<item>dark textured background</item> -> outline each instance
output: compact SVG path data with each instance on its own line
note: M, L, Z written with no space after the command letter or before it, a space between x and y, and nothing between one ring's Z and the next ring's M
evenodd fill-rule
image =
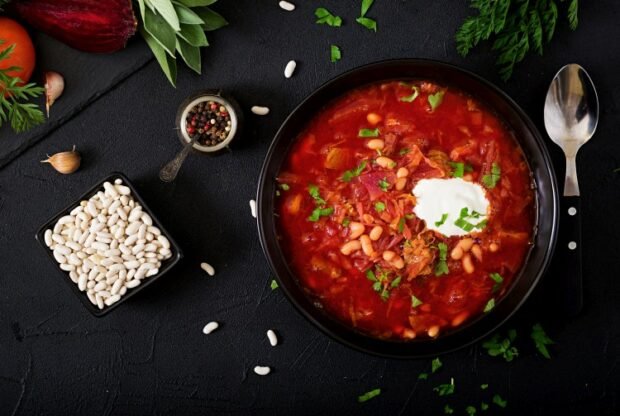
M0 415L82 415L219 414L301 415L328 414L441 414L447 402L461 415L467 405L478 405L497 392L509 401L506 411L493 406L487 414L579 414L614 415L618 413L619 285L620 263L618 257L620 175L612 170L620 165L620 123L618 73L620 66L620 3L615 0L582 1L579 30L570 32L563 21L543 57L529 56L508 83L499 82L491 54L482 47L465 59L455 54L454 31L468 12L466 2L378 0L368 16L378 19L379 31L375 34L354 23L358 1L301 2L294 13L280 11L276 1L228 0L216 5L232 25L210 36L212 46L204 52L204 74L199 77L182 68L177 89L171 88L153 60L144 67L146 48L137 37L130 45L135 61L122 56L135 73L111 89L112 81L126 71L120 56L82 56L83 65L72 59L78 54L48 39L39 40L41 68L62 68L68 89L54 109L54 122L28 138L44 137L0 171ZM318 85L350 68L383 58L426 57L455 63L490 79L510 94L542 129L542 106L548 83L561 65L577 61L588 69L598 88L602 112L597 136L578 154L583 203L585 310L573 320L559 315L553 301L563 296L556 282L563 277L549 273L523 309L503 328L517 328L520 356L510 364L490 357L477 345L442 357L445 366L427 381L417 381L417 374L430 369L430 360L400 361L372 357L338 345L301 318L278 290L269 289L270 275L247 203L254 196L260 166L271 138L289 110ZM184 249L187 258L172 273L104 318L93 318L68 289L33 237L38 225L111 171L122 171L132 179L146 201ZM180 149L172 125L177 105L190 93L206 87L221 87L235 95L246 110L255 103L269 106L273 112L263 119L249 114L246 133L229 154L216 158L191 156L174 185L162 184L157 178L158 168ZM83 167L72 176L62 176L37 162L46 155L75 145L83 153ZM529 338L530 326L539 320L557 343L551 347L553 359L548 361L537 355ZM322 4L346 20L341 29L313 25L313 9ZM0 149L18 149L27 138L1 129ZM456 394L439 399L431 387L455 377ZM383 394L364 404L357 404L357 396L379 386ZM296 76L286 81L281 72L290 58L298 61ZM282 344L272 349L264 335L269 327L277 330ZM209 336L202 335L202 327L212 319L221 322L221 329ZM343 61L329 63L329 44L342 47ZM272 366L273 374L258 378L251 370L257 364ZM548 141L559 175L564 171L560 152ZM198 268L201 261L211 262L218 272L210 278ZM99 97L74 116L72 111ZM107 80L109 92L99 86L99 80ZM477 388L482 382L491 385L486 392Z

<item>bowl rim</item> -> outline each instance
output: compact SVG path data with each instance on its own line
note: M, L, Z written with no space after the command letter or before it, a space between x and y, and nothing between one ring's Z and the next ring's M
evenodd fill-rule
M86 308L92 314L96 317L101 317L107 314L150 285L169 272L183 257L183 253L179 245L172 237L142 198L137 191L135 187L125 175L119 172L112 172L92 186L69 204L47 220L37 231L34 238L38 241L57 271L63 275L63 279L70 287L73 292ZM169 240L171 248L172 255L169 259L162 261L162 266L157 274L146 279L138 286L129 291L124 295L115 303L100 310L90 302L85 292L80 291L77 285L69 278L69 274L61 269L53 256L52 250L45 245L44 234L47 229L52 229L59 218L68 214L79 205L81 201L89 198L102 190L104 182L109 182L113 183L115 179L121 179L124 185L130 188L133 199L141 204L143 211L151 217L154 225L158 227L163 235Z
M538 129L525 112L508 94L489 81L470 71L451 64L435 60L415 58L403 58L377 61L353 68L327 81L307 95L287 116L274 136L266 155L260 173L257 191L257 201L258 209L257 222L260 243L269 265L286 297L298 312L322 332L331 338L355 350L377 356L403 359L428 357L446 353L468 346L490 334L514 315L527 300L548 268L555 248L558 234L559 214L559 192L555 173L548 150ZM268 239L270 231L265 226L265 222L272 213L267 212L266 199L273 197L264 194L267 181L274 179L268 177L271 162L281 141L285 140L284 131L293 118L314 100L316 96L324 93L358 74L375 69L402 66L409 66L413 70L420 66L429 66L461 74L486 88L504 102L519 120L524 129L529 132L543 162L544 172L549 181L551 196L551 220L549 241L541 260L541 264L528 287L515 304L500 318L497 312L502 303L516 286L523 275L523 271L536 244L532 245L520 271L508 292L499 301L492 312L481 315L472 321L466 328L482 320L486 322L486 330L480 325L476 335L462 341L456 345L446 345L446 340L440 336L436 339L423 341L432 347L423 348L418 352L389 347L396 345L412 347L418 342L383 340L356 331L320 310L321 318L317 318L299 302L281 277L269 247L270 243ZM384 77L379 76L373 81L358 82L356 87L349 87L347 91L376 82L397 78L388 76ZM535 238L540 228L540 211L538 191L536 197ZM277 241L275 243L290 275L295 280L295 275L290 269ZM538 187L533 169L528 161L529 168L534 184ZM339 96L335 95L323 103L323 107ZM524 153L523 145L519 138L514 138ZM337 330L344 330L348 337L341 336ZM296 137L291 137L287 153ZM296 281L290 284L299 285Z

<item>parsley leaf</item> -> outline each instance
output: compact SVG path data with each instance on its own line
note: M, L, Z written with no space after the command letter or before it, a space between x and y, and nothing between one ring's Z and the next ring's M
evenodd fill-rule
M489 407L489 405L487 403L483 402L481 402L480 406L481 410L486 411Z
M486 304L483 310L484 313L487 313L491 311L495 306L495 299L493 298L491 298Z
M432 363L432 373L435 373L438 369L442 367L443 365L440 359L438 357L434 359L433 358L431 365Z
M399 153L400 156L403 156L409 153L410 151L410 149L408 148L404 148L400 150Z
M420 373L418 376L418 380L427 380L428 378L428 373Z
M377 30L377 22L373 19L365 17L358 17L357 19L356 17L356 22L370 30L374 31L375 33Z
M323 204L323 206L326 202L325 200L321 198L319 188L317 185L311 184L307 188L310 195L315 201L316 204Z
M374 0L362 0L361 7L361 12L360 16L363 17L364 17L374 2Z
M391 282L390 287L391 288L395 288L399 286L402 278L403 277L399 276Z
M497 163L493 163L491 169L490 173L483 175L482 182L487 188L492 189L496 186L498 181L500 180L501 174L501 168Z
M336 45L332 45L331 44L330 49L331 62L334 63L340 60L341 60L341 52L340 48Z
M449 379L451 380L449 384L441 384L433 389L433 391L437 392L439 396L444 396L453 394L455 390L454 380L453 378Z
M495 394L492 399L493 403L502 408L505 408L507 405L507 401L503 399L502 398L499 394Z
M380 201L377 201L374 206L375 210L378 212L382 212L384 211L386 207L384 203Z
M540 323L536 323L532 328L531 337L534 342L537 349L544 358L550 359L551 357L548 350L546 346L555 343L547 335Z
M438 243L437 247L439 251L439 259L435 267L434 272L436 276L440 276L449 273L447 262L447 245L444 243Z
M398 230L399 233L403 233L405 224L405 218L403 217L401 217L399 221L397 226Z
M333 213L334 209L333 207L324 208L318 207L313 210L311 214L307 219L309 221L314 222L319 221L320 217L327 216L331 215Z
M379 129L377 128L373 129L364 128L360 129L358 133L358 137L365 137L363 138L372 137L378 137L380 133Z
M480 387L481 390L485 390L489 388L487 387L490 385L486 384L481 384Z
M388 182L386 177L385 177L377 182L380 189L384 192L388 192L387 191L390 185L390 183Z
M348 218L344 218L342 222L342 226L347 227L350 223L350 219Z
M411 86L411 87L413 91L411 95L402 97L400 99L401 102L405 102L410 103L414 101L419 95L419 88L416 86Z
M447 414L453 414L454 412L453 408L446 404L444 407L444 413Z
M288 184L284 183L280 184L279 183L279 188L283 190L284 191L288 191L290 190L290 186Z
M381 394L381 390L380 388L376 388L363 394L359 396L358 397L358 402L361 403L365 402Z
M320 7L315 10L315 16L317 17L316 24L326 24L333 27L340 27L342 24L342 19L338 16L333 15L330 11L322 7Z
M439 227L444 224L447 218L448 218L448 214L446 213L444 213L439 221L437 221L434 223L436 227Z
M477 410L474 406L467 406L465 410L468 415L471 416L475 415Z
M430 105L433 112L437 109L436 108L440 106L443 101L444 95L445 95L445 91L444 90L440 90L434 94L430 94L427 98L428 102Z
M364 160L355 168L344 172L342 176L342 180L345 182L349 182L355 177L359 176L367 166L367 162Z
M424 303L414 295L411 295L411 304L412 308L416 308Z
M278 288L279 286L276 280L274 279L273 278L270 284L271 290L274 290Z
M463 207L460 212L459 217L454 223L458 227L469 233L475 229L484 229L488 223L488 219L484 219L476 223L469 222L473 219L479 219L484 215L475 211L469 212L468 207Z
M502 284L504 279L503 278L499 273L491 273L489 276L495 283L493 287L492 292L495 293L500 288Z
M463 177L465 172L472 172L474 168L470 165L462 162L449 162L449 165L453 168L452 175L453 177L457 178L461 178Z
M505 361L510 362L518 356L518 352L517 348L511 345L516 337L516 331L512 329L508 331L508 337L501 340L499 334L495 334L490 338L483 342L482 347L487 350L488 355L494 357L499 356L503 357Z

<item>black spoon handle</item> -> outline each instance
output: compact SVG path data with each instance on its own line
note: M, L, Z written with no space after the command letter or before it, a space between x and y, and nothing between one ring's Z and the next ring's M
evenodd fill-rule
M557 251L560 262L558 269L560 280L564 282L564 309L567 314L574 317L579 314L583 306L582 269L581 232L581 205L579 196L564 196L561 200L560 226Z

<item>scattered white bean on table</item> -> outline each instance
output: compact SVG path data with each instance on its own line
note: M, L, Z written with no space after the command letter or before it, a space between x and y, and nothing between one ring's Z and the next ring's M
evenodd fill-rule
M271 371L270 367L266 366L255 366L254 368L254 372L258 375L263 376L268 375Z
M216 330L219 326L220 325L216 322L215 321L207 323L203 329L203 333L205 334L209 334Z
M256 201L252 199L249 203L250 205L252 217L257 218L256 203Z
M215 269L208 263L204 262L200 264L201 269L211 276L214 276L215 272Z
M257 115L265 115L269 114L270 110L268 107L260 106L253 106L251 109L252 113L256 114Z
M267 331L267 336L272 347L274 347L278 344L278 340L276 335L274 331L270 329L270 330Z
M295 5L287 1L280 1L279 4L280 8L281 8L286 11L291 11L295 10Z
M113 184L105 181L103 188L88 200L83 201L67 215L60 218L52 229L45 230L44 241L62 270L67 271L72 281L77 284L80 291L87 291L87 296L91 303L100 309L118 302L127 291L140 285L144 279L154 276L159 272L162 261L171 257L170 243L157 227L153 226L151 217L143 211L142 206L132 198L130 188L123 185L121 179L116 179ZM147 243L148 232L152 239Z
M291 78L296 68L297 63L293 60L292 60L287 63L284 73L286 79Z

